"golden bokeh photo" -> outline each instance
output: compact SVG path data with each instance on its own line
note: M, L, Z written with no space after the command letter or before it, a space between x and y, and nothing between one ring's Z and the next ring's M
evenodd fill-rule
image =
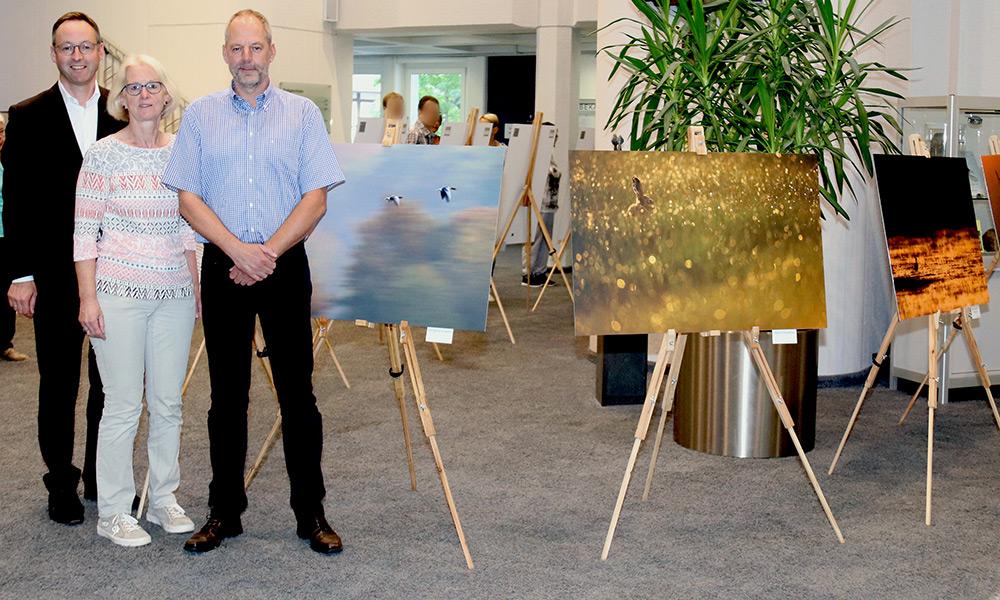
M723 330L824 328L826 324L825 295L820 216L819 174L814 156L737 153L698 154L677 152L580 151L571 153L571 181L576 335L592 335Z

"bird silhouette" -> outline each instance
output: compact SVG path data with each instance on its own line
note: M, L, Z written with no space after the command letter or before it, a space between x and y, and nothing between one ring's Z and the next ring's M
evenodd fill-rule
M388 203L393 204L398 207L401 203L403 197L399 195L386 196L385 201Z
M442 199L449 203L451 202L452 196L451 192L456 190L456 187L447 186L439 188L439 192Z
M653 201L650 197L643 194L643 189L641 181L636 177L632 176L632 190L636 197L635 202L629 206L627 210L628 214L634 216L655 210L655 205Z

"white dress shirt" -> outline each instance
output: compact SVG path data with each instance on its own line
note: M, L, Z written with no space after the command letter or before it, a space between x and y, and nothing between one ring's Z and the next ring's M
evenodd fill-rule
M70 93L59 80L58 86L68 113L76 139L82 156L97 139L98 107L100 93L95 81L93 95L82 105Z
M83 106L69 92L60 80L57 84L67 110L78 146L82 156L97 140L98 108L100 93L95 81L93 94ZM12 283L33 282L33 276L26 276L12 280Z

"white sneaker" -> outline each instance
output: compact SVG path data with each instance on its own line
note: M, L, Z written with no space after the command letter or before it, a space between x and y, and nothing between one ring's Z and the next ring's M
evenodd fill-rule
M119 513L108 519L99 519L97 526L97 535L108 539L115 544L127 547L136 547L146 545L151 542L151 536L138 525L138 521L129 514Z
M193 521L185 515L185 511L177 504L173 504L162 508L151 508L147 511L146 520L161 527L168 533L186 533L194 531L195 527Z

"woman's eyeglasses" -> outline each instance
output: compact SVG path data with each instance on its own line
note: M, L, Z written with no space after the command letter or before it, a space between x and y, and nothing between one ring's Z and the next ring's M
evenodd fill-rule
M144 88L151 94L154 95L159 94L163 88L163 84L157 80L144 83L130 83L123 86L122 90L132 96L139 96Z

